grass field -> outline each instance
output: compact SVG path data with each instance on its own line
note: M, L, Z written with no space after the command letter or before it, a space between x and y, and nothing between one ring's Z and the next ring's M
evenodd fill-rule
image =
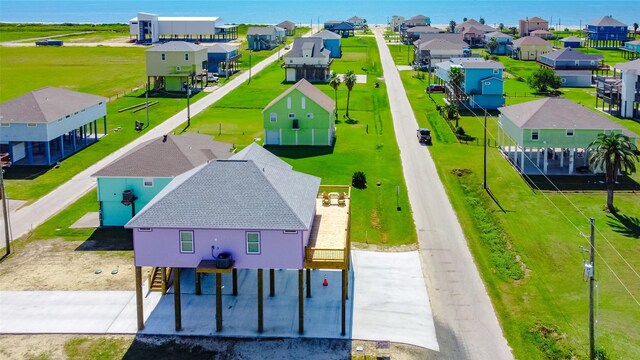
M128 36L129 32L129 27L125 24L33 24L0 23L0 42L45 37L89 31L93 32L93 38L106 38ZM61 39L66 41L75 37L62 37Z
M595 216L597 229L596 237L597 251L596 262L599 285L599 343L612 358L634 358L640 351L640 334L635 330L640 322L639 305L618 281L617 276L635 297L639 300L640 283L637 273L640 266L640 218L640 203L638 193L617 191L615 201L620 215L615 216L604 211L605 191L545 192L535 190L526 183L493 146L488 149L488 185L504 212L482 189L483 147L474 142L459 144L444 120L435 109L435 104L443 104L442 95L434 95L431 100L423 91L427 81L413 78L414 71L404 71L402 78L419 125L433 128L434 143L430 151L464 230L470 247L497 312L506 336L517 359L570 359L573 353L580 359L588 356L588 284L582 276L584 254L580 253L578 246L587 246L589 230L588 217ZM517 97L507 97L508 104L535 100L526 84L511 78L505 81L505 93L523 93ZM537 66L501 57L509 73L525 77ZM473 136L482 137L483 119L464 115L459 124ZM582 89L563 89L568 98L582 101L583 105L593 107L595 102L590 94ZM494 144L497 136L495 118L490 118L488 124L489 138ZM614 119L639 134L640 125L631 121ZM469 169L470 173L460 176L452 171L458 168ZM510 252L523 272L512 272L514 259ZM640 174L634 174L633 181L640 182Z
M321 177L323 184L350 184L352 172L361 170L366 173L369 187L364 190L353 190L352 237L355 241L391 245L414 243L416 239L415 229L411 220L409 206L384 85L374 89L374 83L381 74L378 52L373 38L343 38L343 58L334 61L331 68L338 73L343 73L350 69L359 74L367 74L367 84L356 84L351 96L350 113L352 120L348 123L342 116L345 111L347 91L343 84L338 92L339 119L336 145L331 148L284 148L273 147L269 149L293 165L294 169ZM193 118L190 130L214 135L217 140L232 143L241 148L263 137L262 110L272 99L291 85L283 84L284 72L278 64L274 64L254 77L250 84L246 83L204 112ZM334 92L326 83L317 86L334 99ZM395 186L400 186L399 204L401 211L396 210ZM381 187L375 186L379 180Z

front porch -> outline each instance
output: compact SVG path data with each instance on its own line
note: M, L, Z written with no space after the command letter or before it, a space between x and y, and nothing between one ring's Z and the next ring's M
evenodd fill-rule
M500 148L504 156L518 172L528 175L586 175L593 176L594 172L590 170L588 163L588 153L585 149L545 148L524 148L516 143L509 145L504 145Z

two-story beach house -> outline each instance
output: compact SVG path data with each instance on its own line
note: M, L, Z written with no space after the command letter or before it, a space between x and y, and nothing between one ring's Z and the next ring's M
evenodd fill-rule
M216 41L225 42L237 39L238 35L238 25L233 25L225 24L223 19L219 17L189 17L185 16L175 17L165 17L155 14L140 12L137 16L129 20L130 38L139 43L151 43L180 40L194 42L194 41L207 42L211 42Z
M323 39L318 37L311 37L309 38L296 38L293 43L291 51L284 56L284 64L282 65L285 70L285 81L290 82L296 82L302 79L305 79L310 82L329 82L330 68L332 62L330 49L325 49Z
M624 42L628 40L628 25L621 22L609 16L604 16L600 18L589 22L586 27L586 46L598 48L619 48Z
M513 36L497 31L496 32L492 32L484 34L484 38L483 40L486 47L486 44L495 39L498 45L496 49L492 51L487 47L487 51L491 51L491 54L500 55L506 55L507 53L508 46L512 44Z
M302 79L268 104L262 111L265 134L265 145L293 145L332 146L335 138L335 101L307 81Z
M547 41L539 37L531 36L526 36L512 41L512 44L507 46L507 52L515 59L530 61L535 61L540 59L540 56L551 51L553 46Z
M536 16L530 18L520 19L519 22L518 32L520 37L529 36L532 31L541 30L549 30L549 23L548 21Z
M487 109L496 109L504 104L503 64L495 61L488 61L483 58L453 58L448 61L439 63L435 67L435 74L439 82L445 83L445 97L447 101L454 102L461 104L462 108L468 107L472 109L476 108ZM454 67L460 68L463 74L463 80L459 90L456 92L456 85L451 83L449 77L449 70Z
M296 27L294 22L287 20L286 20L282 22L275 26L280 28L285 29L286 35L287 36L294 36L295 34Z
M145 51L146 63L146 70L148 82L153 78L153 89L159 89L163 88L167 91L187 91L187 86L194 84L197 77L202 75L207 69L207 61L208 57L207 48L193 43L181 41L171 41L166 43L154 46Z
M238 47L226 44L214 44L207 47L208 55L208 73L217 73L221 76L229 76L238 71L238 59L243 55L239 53Z
M276 26L265 26L255 27L256 26L247 28L247 45L249 49L254 51L265 50L270 50L285 42L286 40L286 30Z
M604 56L599 54L587 54L572 48L565 48L556 50L540 55L539 60L539 64L546 67L558 70L596 70L605 67L604 62Z
M432 69L438 62L445 62L452 58L470 57L472 54L467 43L462 38L461 34L450 34L425 34L418 40L414 42L414 64Z
M341 45L341 41L342 37L335 33L327 30L323 30L313 35L313 37L317 37L322 39L324 48L330 51L330 58L340 58L342 55Z

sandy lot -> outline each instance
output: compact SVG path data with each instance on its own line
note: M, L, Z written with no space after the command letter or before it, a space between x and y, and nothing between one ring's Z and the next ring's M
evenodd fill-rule
M131 243L127 244L127 240L115 240L111 242L83 241L65 241L61 239L31 241L19 250L11 257L0 263L0 290L54 290L63 291L86 290L135 290L135 279L132 250L121 250L131 248ZM146 279L149 269L145 268L142 279ZM117 270L117 274L112 274L113 270ZM99 269L99 274L94 273Z

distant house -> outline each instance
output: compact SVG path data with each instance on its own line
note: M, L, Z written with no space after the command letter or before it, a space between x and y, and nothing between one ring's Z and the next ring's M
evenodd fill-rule
M293 43L291 51L284 56L284 64L282 65L285 70L285 80L288 82L296 82L302 79L312 82L329 82L330 68L332 61L330 56L331 50L324 48L323 39L316 37L310 38L296 38Z
M238 71L238 60L242 54L240 54L237 47L225 44L215 44L208 47L208 73L217 73L222 76L229 76Z
M326 26L325 29L333 32L340 35L342 38L353 37L355 34L355 29L354 25L348 22L345 21L335 24L328 28Z
M452 58L456 58L469 57L471 54L468 44L462 41L452 41L451 39L443 38L435 38L427 41L421 40L414 42L414 64L424 66L431 69L438 63L448 61ZM456 34L447 34L451 36Z
M559 41L563 43L564 48L578 48L582 47L582 39L578 37L574 36L569 36L571 37L564 38Z
M553 33L545 29L540 29L538 30L532 31L530 32L530 36L534 36L539 37L546 40L554 38L553 37Z
M107 133L106 103L108 99L103 97L54 87L45 87L30 92L8 101L0 104L0 153L9 154L9 162L14 165L52 165L98 140L98 128L97 119L102 118L104 135Z
M549 22L548 21L536 16L531 18L521 19L519 21L519 33L520 37L527 36L533 31L540 30L548 30L549 26Z
M471 46L475 46L481 44L483 41L485 32L473 26L469 26L460 32L463 36L464 40Z
M403 16L395 15L391 17L390 25L391 29L395 32L401 32L403 26L405 22L405 18Z
M330 51L330 58L339 58L342 56L341 45L341 36L333 32L327 30L323 30L313 35L313 37L318 37L323 39L323 44L324 48Z
M145 51L146 59L146 70L148 78L153 78L153 88L157 89L162 88L168 91L186 91L185 83L194 84L197 76L202 75L207 69L207 63L208 57L207 48L196 44L182 41L173 41L157 45Z
M430 26L431 22L429 17L419 14L405 20L403 24L405 28L409 28L419 26Z
M497 31L498 30L490 26L483 24L478 21L474 19L470 19L468 20L456 25L455 29L454 27L454 32L459 33L464 33L465 30L468 29L472 27L484 33L488 33Z
M354 28L358 30L363 30L366 24L366 20L357 16L354 16L350 18L345 21L353 24Z
M165 135L141 144L125 154L93 175L97 180L98 197L100 212L100 226L124 226L133 216L139 212L168 184L177 176L211 160L226 159L231 156L231 144L212 141L212 137L193 133L188 133L182 136L170 135Z
M622 53L624 58L631 60L635 59L640 58L640 40L636 40L632 41L629 41L624 43L624 47L622 48L623 52Z
M273 100L263 110L263 119L265 131L265 145L295 145L332 146L335 138L335 101L307 81L302 79Z
M422 34L431 34L444 33L444 30L437 28L429 26L414 26L416 27L407 28L405 32L404 31L405 41L412 42L418 40Z
M513 41L511 46L507 46L507 51L511 53L511 56L515 59L532 61L539 60L541 55L551 51L552 47L549 42L541 38L533 36L526 36Z
M512 44L513 36L497 31L496 32L492 32L484 34L484 40L485 44L489 42L493 39L498 43L498 47L491 54L500 55L506 55L508 46Z
M620 115L625 118L640 118L640 58L632 61L618 64L614 66L616 70L621 71L620 102Z
M139 43L154 43L168 41L178 41L176 40L205 42L220 41L224 42L237 39L238 35L238 25L233 25L225 24L223 19L219 17L165 17L154 14L139 12L137 16L129 20L130 38Z
M294 36L296 27L294 22L286 20L282 22L275 26L286 30L286 36Z
M489 109L496 109L504 104L503 91L504 93L503 76L504 65L502 63L481 58L453 58L446 62L441 62L437 64L435 74L439 82L445 83L445 98L449 101L454 101L463 104L463 107ZM449 70L453 67L460 67L463 73L463 81L460 91L457 95L455 87L449 80Z
M264 26L262 27L249 27L247 31L247 40L248 48L253 51L270 50L285 42L286 38L286 30L276 26Z
M577 172L593 172L588 163L588 146L602 132L623 133L630 136L635 142L638 136L623 127L608 119L598 113L567 99L557 97L543 99L499 108L500 113L498 123L498 139L501 149L520 173L537 175L542 174L565 175L571 175Z
M556 70L555 73L560 79L562 87L592 87L592 80L593 76L590 70Z
M586 46L601 48L616 48L622 46L623 42L627 41L628 37L628 25L625 24L609 16L604 16L600 18L589 22L586 27Z
M569 48L564 48L562 49L553 51L540 55L539 62L543 66L558 70L594 70L604 67L604 56L597 54L588 54Z
M181 312L196 309L181 305L180 279L188 277L196 286L183 292L198 295L202 294L202 282L215 278L216 330L223 331L223 314L222 276L232 277L234 292L239 298L244 294L237 294L239 272L244 280L251 272L259 274L257 291L244 295L257 303L258 331L262 331L263 315L262 270L296 271L300 281L298 286L299 304L296 313L301 333L304 328L304 307L312 306L304 296L304 270L307 269L307 279L311 278L311 269L342 269L342 313L346 315L347 273L350 266L350 186L337 186L343 191L332 199L329 193L321 194L320 178L295 171L289 165L258 145L253 143L228 160L211 161L174 178L156 197L124 227L132 229L137 301L142 304L141 266L174 269L173 286L175 329L182 329ZM143 308L139 305L137 309L140 330L144 325ZM346 316L342 315L342 335L346 333ZM193 310L188 318L202 315ZM224 323L228 324L234 320L231 316ZM209 273L209 277L203 278L203 273ZM277 321L268 316L266 320Z

